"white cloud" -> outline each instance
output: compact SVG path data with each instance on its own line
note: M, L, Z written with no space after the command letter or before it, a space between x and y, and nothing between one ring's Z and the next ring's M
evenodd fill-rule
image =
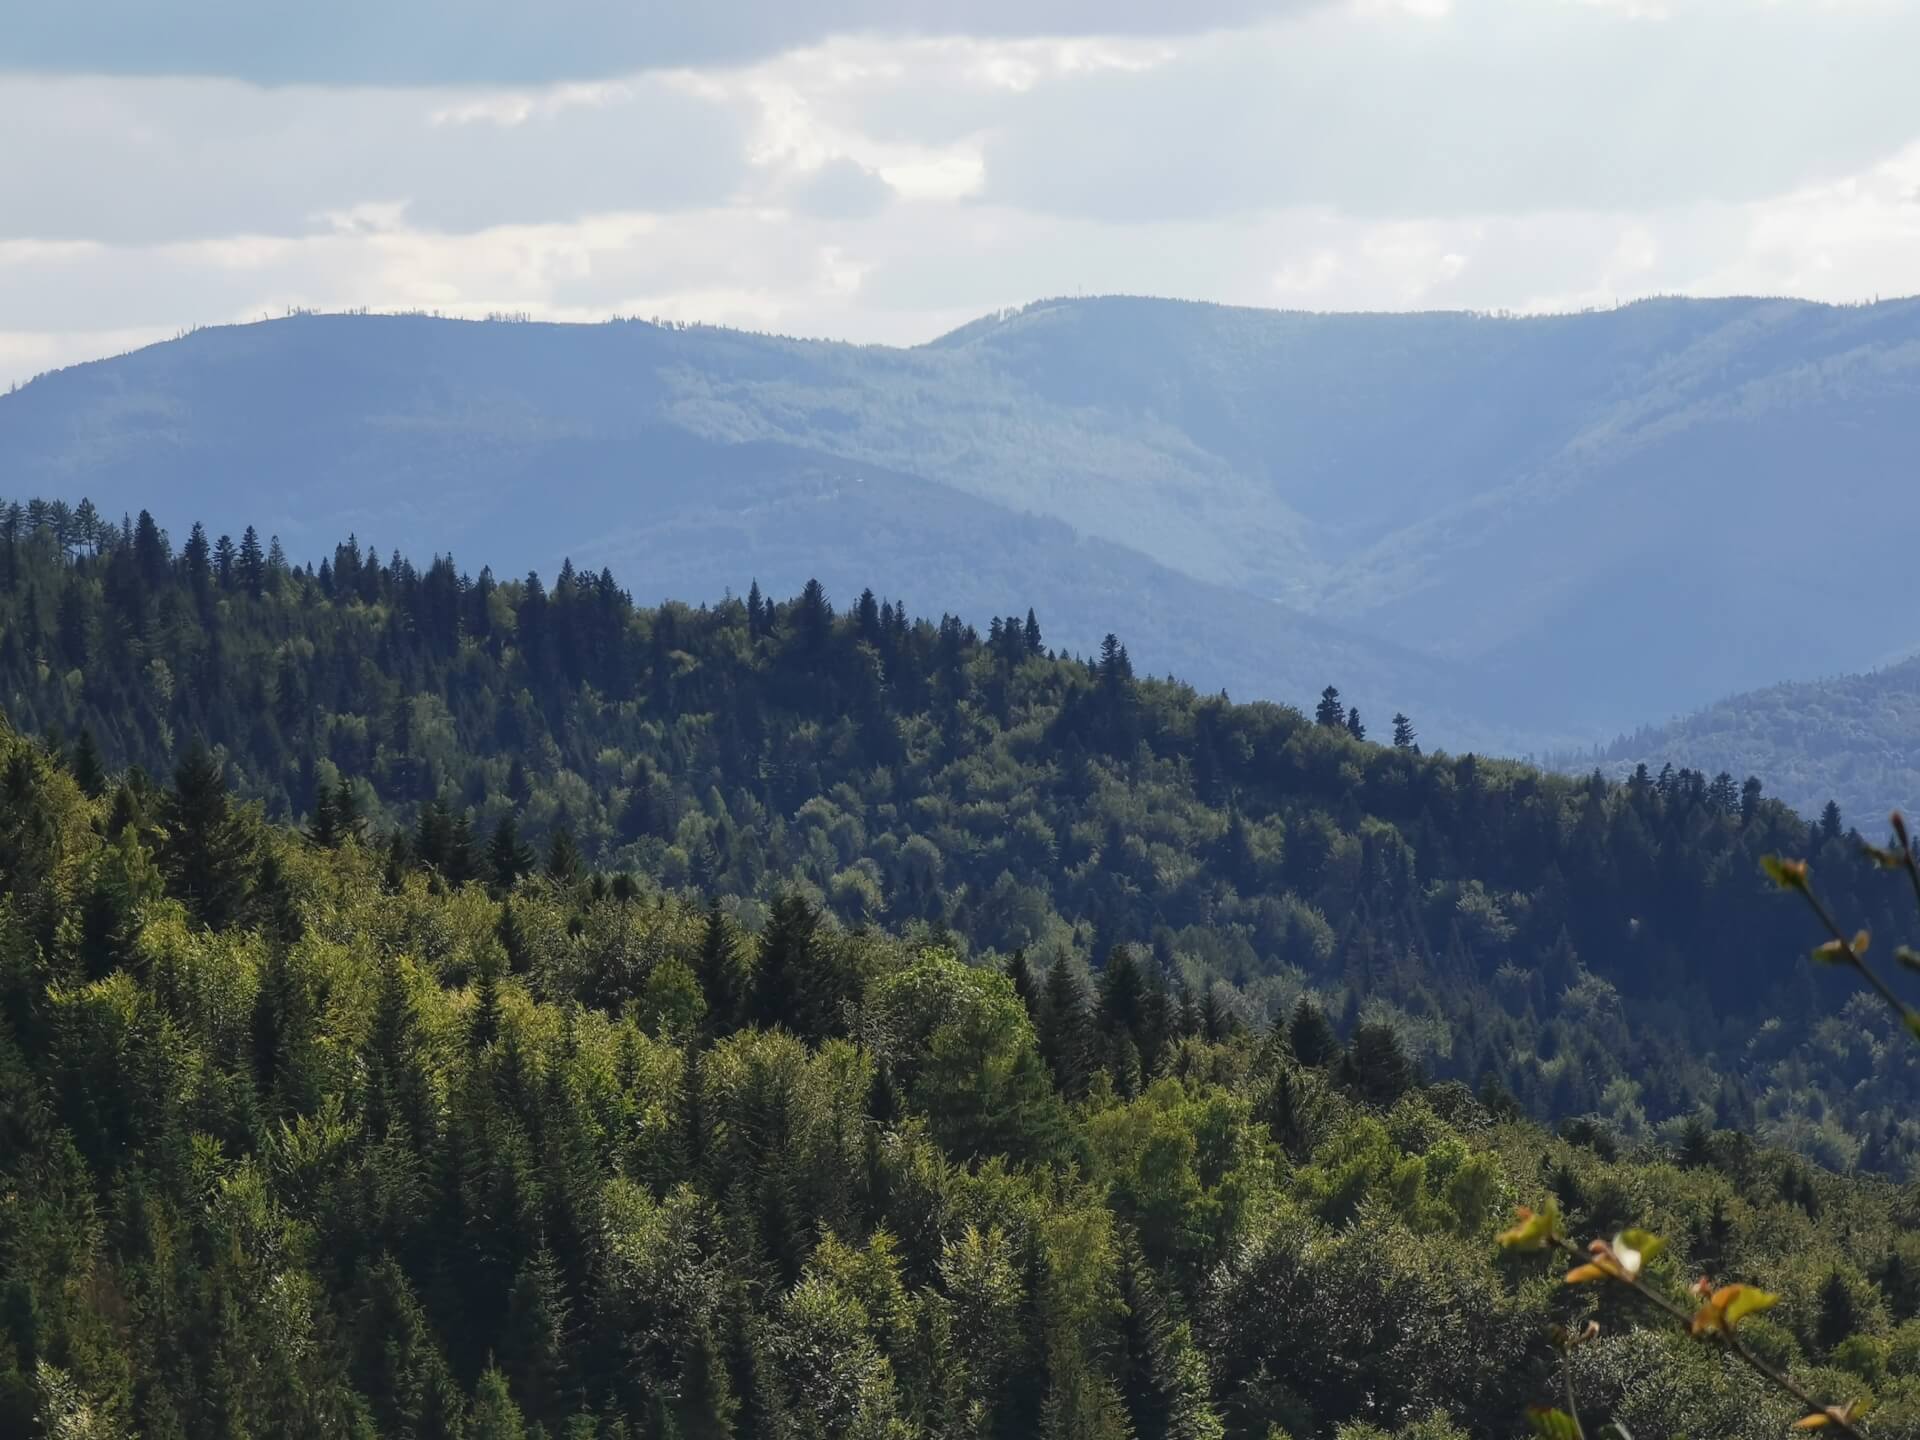
M0 76L0 132L34 137L0 155L0 381L142 337L299 306L515 311L569 320L632 312L898 343L920 341L986 310L1050 294L1113 291L1319 308L1575 309L1651 293L1773 292L1837 300L1920 289L1920 118L1909 103L1904 57L1920 46L1920 8L1887 0L1666 0L1657 16L1646 0L1347 0L1326 6L1226 7L1250 23L1219 32L960 36L846 34L736 66L687 66L562 83L422 88L260 87L225 79Z
M8 17L6 65L21 72L219 76L260 82L381 85L534 84L608 77L649 67L739 63L786 52L839 35L869 33L896 39L962 33L1003 38L1059 36L1165 36L1247 24L1323 0L985 0L958 7L944 0L548 0L338 0L326 5L273 5L242 0L62 0L56 4L17 7Z

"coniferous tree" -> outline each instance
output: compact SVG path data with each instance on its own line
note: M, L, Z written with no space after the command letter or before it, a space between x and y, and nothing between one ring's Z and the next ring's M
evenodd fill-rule
M528 1420L552 1433L579 1402L573 1362L579 1346L561 1273L554 1256L543 1243L521 1267L510 1292L504 1340L498 1359Z
M1813 1338L1820 1351L1828 1352L1859 1330L1859 1316L1851 1285L1842 1272L1834 1268L1829 1273L1819 1289Z
M1415 749L1416 743L1416 733L1410 718L1403 713L1396 713L1393 717L1393 729L1392 744L1396 749L1407 750Z
M1292 1053L1300 1064L1322 1069L1338 1058L1341 1049L1338 1040L1320 1008L1310 999L1303 996L1296 1005L1288 1026L1288 1039Z
M1351 707L1348 712L1344 723L1348 732L1357 740L1365 740L1366 732L1357 707Z
M696 978L706 1003L706 1023L711 1033L727 1033L740 1023L744 998L742 963L733 927L715 899L709 903L703 933Z
M468 1440L526 1440L527 1434L524 1415L513 1399L506 1376L491 1364L479 1379L467 1429Z
M1052 1071L1057 1089L1065 1097L1076 1100L1084 1093L1088 1078L1091 1027L1086 994L1070 956L1063 952L1056 954L1044 981L1044 997L1038 1028L1040 1051Z
M553 832L546 862L546 875L560 885L570 885L578 879L583 867L582 858L569 830L562 825Z
M487 863L488 875L494 887L503 892L511 891L534 866L533 853L520 841L516 824L511 816L501 818L488 848Z
M733 1392L724 1351L709 1324L703 1323L696 1328L686 1350L678 1383L675 1416L679 1431L685 1440L732 1440L736 1433L734 1421L741 1407Z
M517 975L526 973L532 965L532 950L511 894L502 900L500 917L496 929L496 936L507 959L509 972Z
M249 597L258 600L264 595L266 581L266 565L256 530L250 524L245 530L239 549L237 569L239 582Z
M820 972L818 935L820 916L802 895L789 892L776 901L761 940L756 978L755 1015L758 1024L768 1028L780 1026L807 1039L823 1035L832 1018L821 1014L825 976Z
M1017 948L1006 964L1006 973L1031 1020L1037 1020L1042 1008L1042 991L1029 966L1024 948Z
M1389 1108L1415 1083L1414 1067L1406 1055L1398 1036L1390 1025L1370 1022L1357 1025L1342 1063L1343 1078L1361 1099L1379 1108Z
M162 839L160 861L171 891L198 921L216 929L224 928L236 917L249 889L254 842L247 821L234 808L218 764L204 746L196 742L179 765L161 811Z
M1339 728L1346 724L1346 710L1342 703L1338 689L1330 684L1322 692L1315 714L1316 723L1331 728Z
M98 799L105 793L106 775L91 730L83 727L76 742L69 768L75 781L90 798Z

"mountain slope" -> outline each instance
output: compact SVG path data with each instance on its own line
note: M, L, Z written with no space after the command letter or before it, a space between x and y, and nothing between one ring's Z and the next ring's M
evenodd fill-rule
M1781 1019L1847 1002L1850 976L1808 966L1760 872L1760 855L1806 849L1806 823L1776 802L1731 803L1702 784L1608 787L1511 764L1366 743L1284 706L1234 703L1136 673L1118 646L1093 667L1046 651L1044 616L975 632L863 597L839 614L812 584L796 599L637 607L610 573L564 571L554 582L463 580L447 562L387 565L344 543L315 570L235 556L195 538L176 555L144 514L132 537L69 550L49 522L0 547L0 706L19 733L47 736L89 792L122 765L165 776L204 739L239 792L330 846L355 829L378 836L397 867L413 851L450 883L525 873L530 841L568 874L580 859L737 902L744 915L797 891L851 925L918 925L973 953L1073 954L1098 966L1122 943L1151 947L1157 970L1262 1019L1284 1015L1308 992L1346 1027L1376 1018L1439 1077L1496 1082L1545 1117L1602 1111L1624 1131L1707 1111L1841 1166L1920 1162L1920 1129L1887 1123L1920 1095L1920 1057L1870 1004L1856 1022L1874 1032L1872 1076L1834 1033L1804 1034ZM1909 929L1905 892L1858 863L1838 826L1811 843L1829 903L1879 936ZM90 930L59 945L108 944L109 920L91 912ZM568 964L626 963L590 944ZM128 806L143 804L149 782L131 777Z
M611 531L631 538L635 563L668 567L706 594L761 568L760 551L704 556L647 547L646 535L686 534L720 491L746 496L768 452L907 475L984 507L967 511L993 539L955 557L935 519L889 521L891 553L909 575L949 577L911 595L918 606L957 609L985 588L1023 609L1018 573L1000 559L1038 516L1108 544L1118 610L1051 606L1064 632L1199 632L1204 613L1126 598L1166 571L1221 589L1319 615L1348 633L1356 668L1384 663L1353 631L1447 666L1476 711L1535 741L1587 737L1791 674L1803 654L1824 667L1863 668L1920 640L1898 607L1861 607L1854 576L1895 572L1920 503L1905 461L1920 441L1920 303L1903 301L1850 309L1761 300L1651 302L1607 313L1516 320L1467 315L1301 315L1139 299L1039 303L909 351L789 340L698 327L485 325L413 317L311 316L214 331L47 377L0 401L0 467L13 491L92 497L112 510L159 502L163 521L263 519L295 543L351 529L412 551L445 544L545 570ZM1843 554L1846 571L1777 605L1780 574ZM835 547L832 509L778 533L790 552ZM1374 704L1444 704L1418 668L1393 678ZM1140 662L1238 688L1241 678L1140 643ZM931 516L953 503L923 489ZM1121 548L1159 568L1136 571Z
M1920 656L1879 670L1812 682L1787 683L1730 697L1690 716L1643 729L1568 763L1624 775L1640 762L1657 771L1666 762L1714 773L1761 776L1773 791L1805 814L1815 813L1829 800L1837 801L1849 822L1876 831L1889 808L1920 808Z

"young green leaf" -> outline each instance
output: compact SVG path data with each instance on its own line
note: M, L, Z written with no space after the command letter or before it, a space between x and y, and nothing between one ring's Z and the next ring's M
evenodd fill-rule
M1540 1212L1536 1213L1529 1206L1516 1206L1517 1224L1497 1236L1497 1242L1502 1248L1525 1251L1544 1250L1559 1234L1559 1214L1556 1199L1549 1198Z
M1808 863L1803 860L1786 859L1772 854L1761 857L1761 865L1768 876L1782 889L1805 891L1807 887L1809 871Z
M1541 1406L1533 1406L1528 1409L1528 1418L1535 1434L1546 1440L1583 1440L1582 1432L1576 1420L1568 1413L1556 1408Z

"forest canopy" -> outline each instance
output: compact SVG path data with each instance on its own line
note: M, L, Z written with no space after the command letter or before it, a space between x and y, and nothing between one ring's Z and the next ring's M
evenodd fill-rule
M1660 1283L1737 1273L1780 1299L1741 1334L1824 1405L1872 1401L1876 1434L1920 1433L1920 1250L1909 1169L1913 1046L1814 965L1767 895L1760 855L1809 851L1837 908L1892 934L1898 886L1855 865L1837 809L1808 825L1748 783L1676 771L1615 784L1422 751L1413 717L1363 717L1328 685L1312 716L1137 676L1118 638L1085 659L1051 652L1031 612L976 630L863 595L841 612L824 592L640 609L608 574L499 582L343 544L310 571L249 530L238 543L41 502L0 514L0 1172L0 1433L42 1436L668 1437L1021 1436L1448 1440L1509 1434L1561 1382L1544 1330L1599 1323L1565 1379L1586 1417L1644 1435L1778 1436L1801 1412L1724 1353L1545 1276L1494 1244L1516 1203L1547 1199L1579 1234L1658 1229Z
M190 534L177 548L146 514L118 522L58 501L0 507L0 700L20 731L52 736L89 771L133 766L164 778L196 740L209 746L228 785L277 821L326 830L338 805L381 844L393 836L450 882L521 873L556 848L760 924L778 894L799 893L843 924L926 935L988 965L1023 950L1037 967L1063 952L1096 971L1118 944L1138 947L1154 980L1258 1026L1309 998L1347 1036L1363 1020L1388 1025L1428 1075L1497 1089L1551 1122L1584 1116L1626 1139L1699 1120L1754 1132L1830 1167L1906 1173L1919 1142L1916 1059L1872 1009L1811 1031L1789 1022L1846 1004L1844 984L1799 965L1762 898L1759 855L1803 852L1840 884L1836 904L1886 934L1898 893L1848 864L1855 843L1837 809L1807 823L1765 798L1760 780L1668 769L1609 784L1477 757L1423 753L1414 718L1358 715L1331 684L1313 716L1136 675L1120 640L1083 659L1050 651L1038 616L1013 612L981 633L955 618L925 621L867 592L838 608L818 584L795 597L638 607L610 573L470 579L443 556L420 567L349 538L316 565L294 566L271 539Z

